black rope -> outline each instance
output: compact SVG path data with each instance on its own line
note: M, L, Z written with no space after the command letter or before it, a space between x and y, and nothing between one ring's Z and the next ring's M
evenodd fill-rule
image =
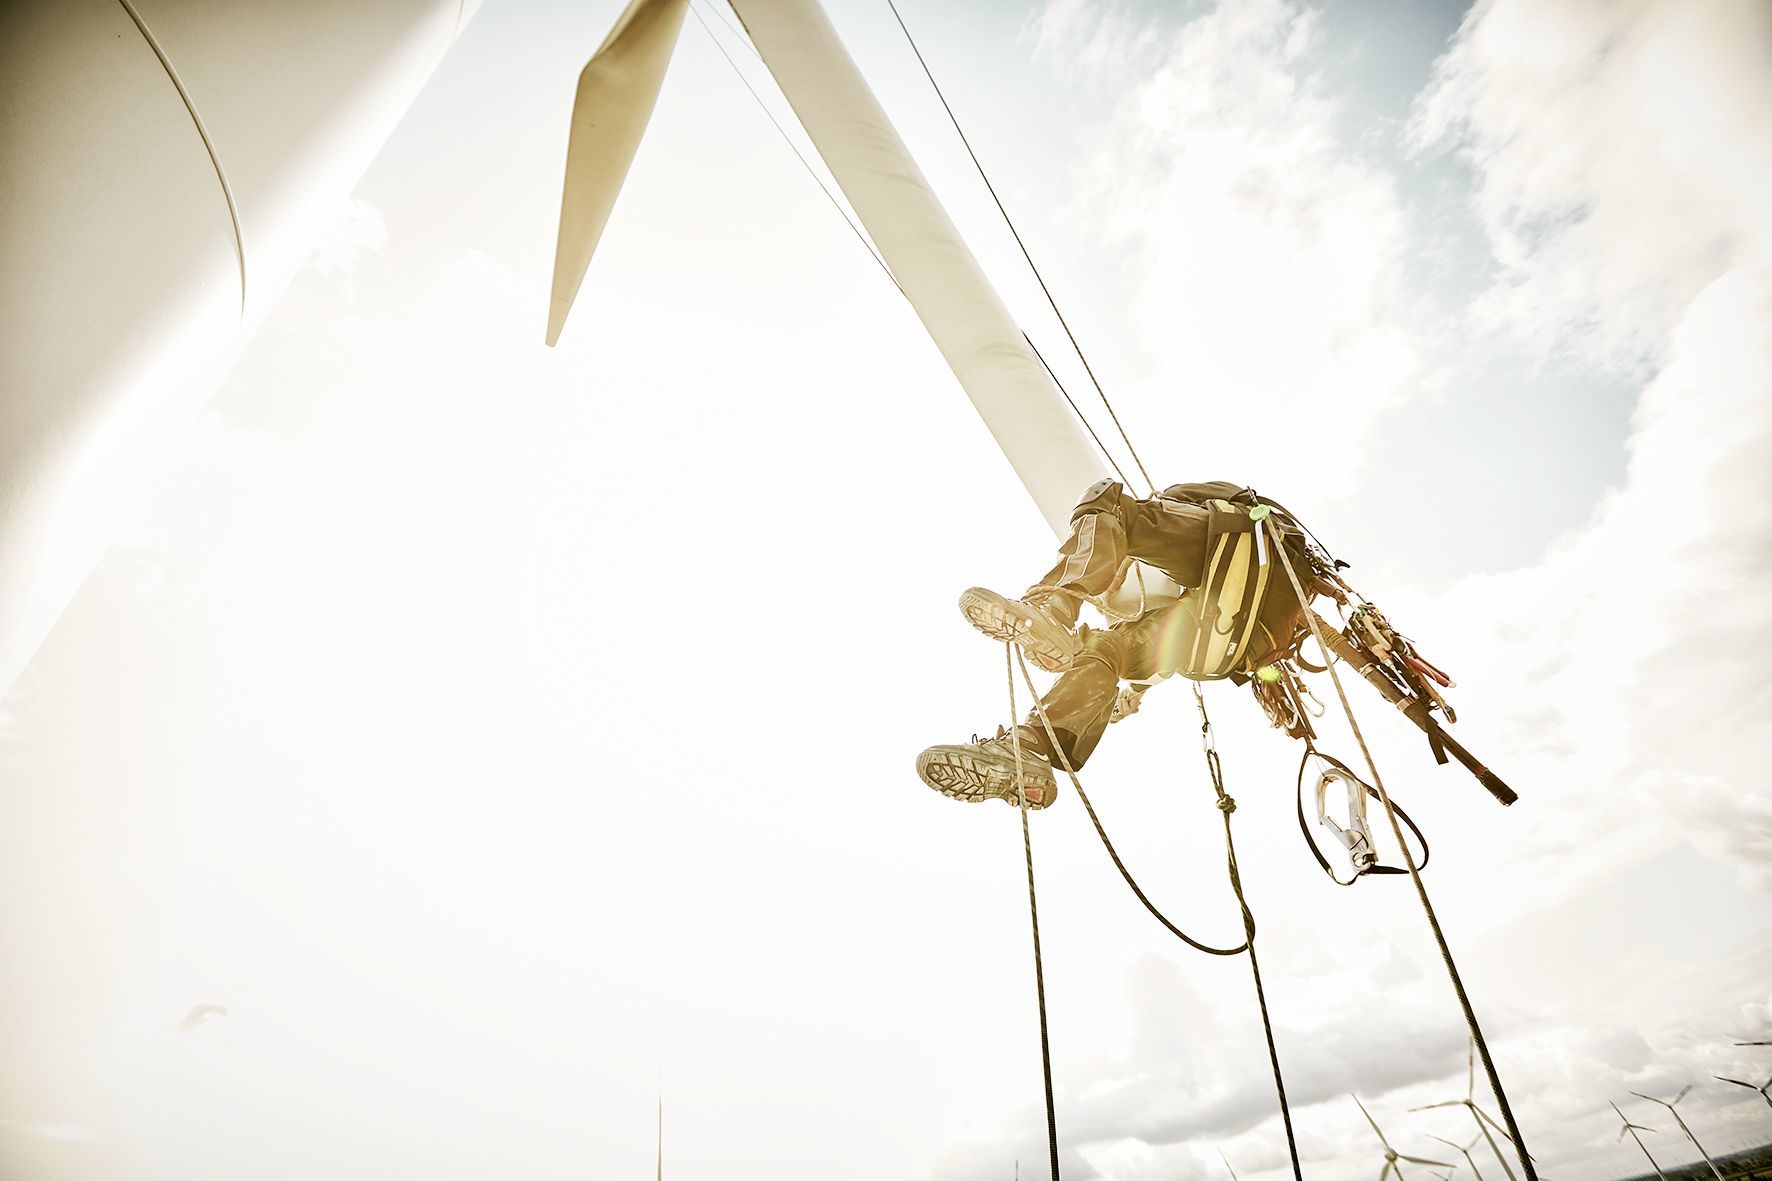
M1098 835L1114 864L1135 896L1153 917L1174 936L1200 952L1216 956L1234 956L1248 950L1249 940L1230 948L1213 947L1192 937L1178 927L1153 904L1127 868L1107 834L1075 771L1068 764L1033 684L1025 659L1017 650L1015 656L1020 665L1023 678L1034 698L1034 706L1057 764L1065 771Z
M1012 656L1019 656L1012 643L1005 643L1006 672L1009 694L1010 718L1009 730L1016 767L1016 783L1026 866L1038 1004L1042 1062L1052 1181L1060 1181L1059 1153L1051 1063L1048 1020L1043 975L1043 962L1037 912L1037 901L1025 779L1022 774L1023 757L1020 744Z
M903 19L892 0L886 1L964 147L999 211L1096 391L1151 492L1155 493L1155 486L1063 314L990 179Z
M1373 778L1373 785L1383 806L1443 960L1507 1129L1529 1181L1539 1181L1468 995L1404 834L1398 816L1352 710L1336 668L1336 662L1330 661L1329 673L1352 730ZM1300 603L1309 601L1284 545L1276 545L1271 548L1277 553ZM1306 609L1306 620L1322 651L1328 653L1315 612Z
M1302 1171L1271 1019L1255 947L1256 925L1242 886L1232 831L1231 817L1237 805L1224 789L1221 762L1216 748L1213 730L1199 683L1194 683L1193 688L1202 720L1201 735L1211 782L1223 820L1228 876L1244 919L1246 945L1285 1131L1295 1181L1302 1181Z
M1313 757L1337 769L1355 782L1374 799L1379 798L1376 790L1353 775L1350 769L1338 759L1316 749L1311 740L1307 737L1297 776L1295 797L1298 824L1302 837L1320 867L1334 884L1343 887L1351 886L1367 875L1399 875L1407 872L1394 867L1376 864L1345 881L1337 876L1311 834L1306 820L1304 806L1304 771ZM1415 835L1423 851L1416 868L1425 870L1431 860L1431 848L1422 830L1399 805L1395 809L1403 821Z

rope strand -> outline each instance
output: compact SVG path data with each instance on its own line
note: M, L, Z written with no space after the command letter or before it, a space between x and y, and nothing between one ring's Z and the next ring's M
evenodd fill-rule
M1034 707L1044 729L1048 744L1081 800L1089 818L1115 866L1135 896L1166 930L1189 946L1203 953L1216 956L1232 956L1240 954L1248 948L1248 941L1229 948L1214 947L1193 938L1179 928L1153 904L1127 868L1107 834L1075 771L1071 769L1060 748L1056 736L1036 691L1024 657L1017 651L1015 656L1020 665L1023 678L1034 698Z
M732 57L701 13L700 8L692 4L690 10L734 73L809 175L818 186L886 276L908 301L908 296L875 246L812 166Z
M1516 1151L1529 1181L1539 1181L1468 995L1404 834L1394 806L1348 700L1334 661L1330 661L1328 669L1342 707L1373 779L1373 785L1383 806L1443 960ZM1305 605L1306 620L1322 651L1328 653L1318 617L1309 607L1309 601L1284 545L1277 544L1271 548L1277 552L1300 603Z
M1103 388L1019 232L922 54L893 0L887 0L888 5L972 162L1080 361L1149 489L1154 494L1155 486Z
M1243 890L1232 832L1231 817L1237 806L1223 786L1222 767L1216 748L1214 734L1200 685L1194 681L1192 685L1202 722L1201 731L1211 785L1217 797L1217 805L1223 819L1228 876L1244 919L1247 949L1257 998L1295 1181L1302 1181L1302 1172L1294 1128L1255 946L1256 924Z
M1014 644L1005 642L1006 677L1009 697L1011 742L1015 763L1016 784L1026 865L1038 1003L1042 1061L1052 1181L1060 1181L1059 1153L1051 1063L1048 1022L1043 973L1043 962L1038 920L1033 859L1025 780L1022 773L1023 757L1020 741L1013 666Z

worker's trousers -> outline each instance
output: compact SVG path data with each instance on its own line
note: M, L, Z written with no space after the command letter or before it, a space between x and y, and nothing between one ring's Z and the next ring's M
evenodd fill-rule
M1183 587L1199 586L1207 558L1209 510L1200 505L1161 496L1140 500L1129 495L1118 481L1103 481L1087 491L1073 514L1071 532L1060 548L1058 564L1027 591L1027 599L1045 602L1052 613L1074 625L1082 596L1097 597L1108 591L1126 559L1135 559L1165 572ZM1087 762L1108 725L1121 682L1154 680L1181 670L1198 632L1197 603L1185 598L1104 630L1084 628L1082 652L1040 702L1058 740L1058 753L1073 770ZM1289 589L1273 587L1260 609L1276 637L1289 636L1298 618L1296 597ZM1189 498L1232 498L1241 491L1237 485L1219 482L1174 486L1173 492ZM1038 715L1030 714L1029 723L1048 747Z

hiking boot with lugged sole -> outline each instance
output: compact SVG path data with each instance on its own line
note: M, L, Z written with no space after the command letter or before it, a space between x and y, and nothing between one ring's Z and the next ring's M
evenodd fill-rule
M993 797L1019 807L1014 741L1008 731L1000 729L995 737L966 744L941 745L928 748L917 757L917 774L929 786L947 796L967 802L980 802ZM1038 753L1036 734L1028 726L1019 727L1022 781L1029 808L1038 809L1048 807L1056 797L1057 786L1047 759Z
M985 588L974 587L964 591L958 604L969 623L984 634L997 641L1017 643L1043 670L1061 672L1068 668L1082 648L1082 641L1071 628L1047 612L1041 604L1009 599Z

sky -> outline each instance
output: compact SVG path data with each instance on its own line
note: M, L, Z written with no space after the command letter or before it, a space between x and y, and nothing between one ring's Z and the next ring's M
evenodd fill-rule
M952 607L966 585L1018 590L1048 565L1052 539L912 314L692 17L650 129L558 349L542 346L572 86L617 5L488 4L465 32L0 711L0 1175L25 1181L648 1176L662 1090L668 1177L973 1180L1040 1175L1046 1136L1019 821L1010 808L950 802L915 780L914 754L1007 719L1002 658ZM1629 1092L1670 1096L1713 1152L1772 1140L1772 1110L1712 1076L1772 1076L1772 1001L1772 799L1765 776L1772 502L1764 458L1772 441L1772 13L1758 3L1207 4L904 4L902 11L1156 479L1250 481L1295 509L1352 568L1348 577L1458 680L1459 736L1521 792L1505 810L1352 686L1387 783L1434 844L1426 879L1541 1175L1583 1181L1642 1172L1607 1103L1646 1125L1663 1164L1695 1158L1667 1118ZM1129 897L1068 788L1032 822L1064 1177L1124 1181L1289 1174L1247 967L1180 947ZM1462 1112L1407 1110L1465 1094L1465 1029L1419 906L1401 878L1332 887L1302 847L1292 813L1297 751L1230 685L1207 686L1306 1176L1363 1179L1382 1159L1355 1092L1403 1152L1431 1156L1471 1133ZM1128 865L1178 924L1213 943L1238 932L1189 691L1166 684L1105 741L1084 779ZM832 19L1012 308L1055 360L1060 335L884 5L832 0ZM785 123L785 106L712 8L699 9ZM1331 709L1324 747L1357 753Z

